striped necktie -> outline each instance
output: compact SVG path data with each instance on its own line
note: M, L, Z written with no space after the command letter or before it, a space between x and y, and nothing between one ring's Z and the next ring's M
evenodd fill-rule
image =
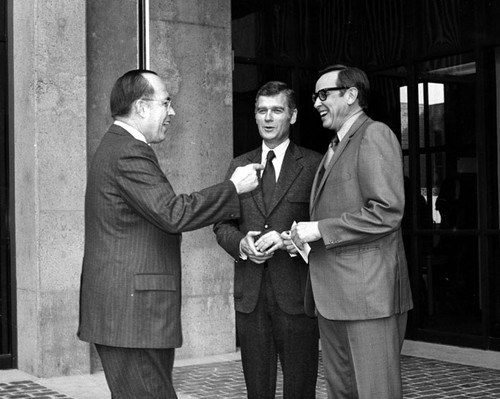
M339 143L339 139L337 135L335 135L330 144L328 149L327 154L324 165L325 170L326 169L331 161L331 160L333 157L335 151Z

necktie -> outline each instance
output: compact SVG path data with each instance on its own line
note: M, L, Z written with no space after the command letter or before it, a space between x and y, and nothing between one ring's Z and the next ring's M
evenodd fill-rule
M336 148L337 148L339 141L338 137L336 134L335 136L332 140L328 148L326 158L322 168L321 166L318 174L317 185L319 186L324 175L326 169L332 158Z
M267 159L265 168L262 177L261 181L262 187L263 197L266 209L269 209L270 204L276 183L276 176L272 160L275 156L274 151L269 151L267 155Z
M327 156L325 160L324 167L326 169L331 161L332 158L337 147L339 143L339 139L337 135L335 135L330 144L327 152Z

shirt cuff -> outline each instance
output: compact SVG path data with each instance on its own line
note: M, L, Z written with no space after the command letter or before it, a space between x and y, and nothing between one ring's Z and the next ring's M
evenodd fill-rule
M241 246L241 242L240 240L239 249L239 258L243 260L247 260L248 258L248 257L242 250Z

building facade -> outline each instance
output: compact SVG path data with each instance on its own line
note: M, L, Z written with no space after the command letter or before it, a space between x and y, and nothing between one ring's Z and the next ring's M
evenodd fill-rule
M110 123L108 100L112 84L120 75L144 62L143 53L145 4L149 12L148 26L149 66L168 81L177 114L172 122L168 141L155 147L162 166L177 192L191 192L222 181L232 154L232 137L230 2L225 0L204 2L180 0L168 2L106 1L49 1L2 1L3 32L2 117L2 188L10 194L2 195L2 280L2 311L9 308L9 312L2 313L2 367L15 367L38 376L45 376L88 373L99 366L90 346L77 339L79 287L83 248L83 205L87 164ZM184 345L176 356L187 358L234 351L235 341L231 260L218 246L211 229L207 228L183 235L183 317Z
M297 91L299 102L299 117L291 135L298 144L324 152L330 139L310 101L318 69L333 63L353 64L366 70L373 85L369 115L390 125L402 143L407 184L407 210L403 225L415 303L406 337L415 342L430 342L484 350L493 355L500 352L500 232L499 228L500 48L500 2L479 0L254 0L190 0L28 1L0 0L0 368L17 368L41 377L95 372L100 366L91 346L77 339L79 283L83 248L83 203L87 164L111 121L108 106L109 91L116 78L131 68L150 67L167 80L176 111L167 141L154 147L162 167L178 193L195 191L221 180L232 157L260 145L253 115L255 91L268 80L285 80ZM178 351L177 358L199 357L236 351L231 260L217 245L210 227L183 235L183 313L184 347Z

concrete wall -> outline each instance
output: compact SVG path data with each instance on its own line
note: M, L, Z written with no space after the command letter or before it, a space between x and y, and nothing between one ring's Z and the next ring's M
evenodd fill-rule
M17 279L17 317L18 369L40 376L61 375L88 371L88 348L77 340L79 280L83 248L83 198L86 169L86 97L85 0L46 0L42 2L26 1L9 1L10 25L9 39L10 127L14 161L14 180L12 184L14 192L14 257Z
M192 192L223 180L232 155L232 73L230 0L180 0L170 1L150 0L150 68L166 80L176 113L165 141L153 146L162 167L177 193ZM184 345L177 353L176 358L189 358L235 351L234 309L232 296L233 268L231 259L217 244L211 228L183 234L182 248L183 270L183 308L182 312ZM114 81L126 71L138 67L137 42L137 4L135 0L102 2L98 0L91 0L87 2L88 128L88 159L92 156L99 141L111 121L109 117L109 94ZM98 361L93 361L93 370L99 367Z
M138 44L137 40L138 18L137 0L86 0L87 38L87 57L86 61L88 78L87 85L87 138L88 162L91 159L102 137L111 123L109 104L109 96L113 85L117 78L129 70L137 68L138 64Z
M155 146L161 165L177 192L192 192L223 180L232 155L232 69L230 0L170 0L150 0L151 68L166 79L176 113L165 142ZM233 268L231 259L217 244L211 228L207 228L184 234L182 249L183 271L183 308L182 312L184 345L177 353L177 358L189 358L235 351L235 335L233 297Z
M137 0L72 0L19 1L9 0L11 26L9 34L10 120L14 174L13 189L14 242L13 255L17 277L17 314L18 368L40 377L87 373L100 366L89 346L77 339L79 283L83 250L83 205L87 164L110 122L108 100L112 84L124 72L137 66ZM151 5L151 68L167 80L177 115L174 119L166 142L154 147L162 166L177 192L190 192L221 181L232 156L232 116L230 0L182 0L168 1L152 0ZM210 227L183 235L183 309L184 347L176 353L178 358L198 357L235 351L235 338L232 290L233 273L231 260L217 245Z

